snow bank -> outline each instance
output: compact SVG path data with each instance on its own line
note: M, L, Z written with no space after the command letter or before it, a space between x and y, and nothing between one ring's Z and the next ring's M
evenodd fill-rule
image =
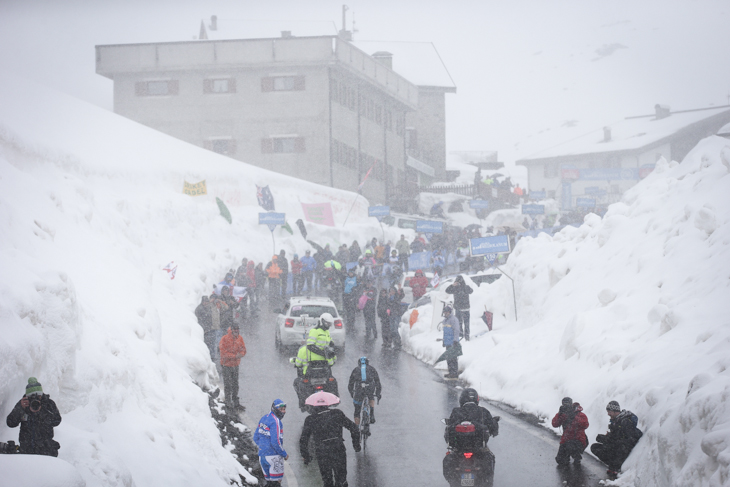
M269 229L259 225L255 184L270 185L279 211L284 211L295 235L276 229L276 248L302 252L308 247L293 222L303 217L299 203L332 203L337 229L308 224L309 238L324 244L382 235L376 220L367 218L367 201L359 197L344 229L340 228L356 194L299 181L244 164L182 142L88 104L19 79L1 77L0 81L0 250L0 413L4 418L22 395L28 376L35 376L59 406L64 420L55 432L61 447L59 458L72 465L89 486L226 485L240 475L256 482L223 447L208 408L207 395L198 387L215 387L217 376L192 310L228 269L237 265L242 257L268 262L273 251ZM193 197L182 194L183 181L194 183L206 179L209 195ZM233 225L221 218L214 197L225 200L233 216ZM0 423L0 440L17 439L18 430L8 428ZM172 260L179 266L174 281L161 269ZM38 463L22 470L45 467ZM36 457L24 461L47 462Z
M562 397L569 396L582 404L591 424L587 433L591 441L607 429L606 404L612 399L638 415L644 436L626 463L618 485L655 486L718 486L730 483L730 300L730 175L730 142L717 136L702 140L681 164L661 160L652 174L625 194L621 202L612 205L603 220L591 213L580 228L568 227L551 238L545 234L521 240L503 270L515 280L518 320L515 316L511 281L504 277L491 285L483 285L472 296L472 336L486 330L479 316L486 307L495 313L495 330L464 344L463 376L487 398L502 401L549 419L556 413ZM411 331L403 324L407 347L419 358L432 363L442 351L429 309L419 308L421 318Z

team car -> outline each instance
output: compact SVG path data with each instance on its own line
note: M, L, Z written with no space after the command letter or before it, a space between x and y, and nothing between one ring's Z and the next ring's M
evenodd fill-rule
M324 313L330 313L334 318L334 324L329 330L334 346L343 350L345 346L345 325L333 301L326 297L291 297L286 304L283 312L277 316L275 338L278 348L282 350L291 347L299 347L306 342L307 333L318 324L320 316Z

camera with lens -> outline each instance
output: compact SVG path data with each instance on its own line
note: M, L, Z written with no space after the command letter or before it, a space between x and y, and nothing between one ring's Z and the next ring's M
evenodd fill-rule
M18 445L16 445L14 441L11 440L6 443L4 442L0 442L0 454L13 454L18 453Z
M29 404L29 408L32 413L36 413L39 412L42 406L41 399L40 397L35 396L30 400Z

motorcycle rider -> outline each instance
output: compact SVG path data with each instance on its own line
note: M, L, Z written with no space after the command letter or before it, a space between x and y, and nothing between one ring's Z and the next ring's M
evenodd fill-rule
M330 367L335 364L336 358L332 341L329 332L330 326L334 323L334 319L330 313L323 313L316 327L309 331L307 341L299 350L297 356L294 360L294 364L297 369L297 377L294 382L294 387L298 395L300 409L304 412L306 396L303 386L303 381L311 364L325 364Z
M482 459L490 465L493 473L495 456L487 446L488 436L498 436L499 430L498 417L494 418L486 408L479 406L480 397L474 388L467 388L461 394L459 400L460 407L453 409L445 430L444 437L450 447L457 450L466 449L471 450L474 454L473 458ZM457 455L447 454L443 461L443 473L447 481L453 481L449 477L454 470L455 462L459 460ZM475 427L474 433L468 437L462 437L457 431L457 426L464 422L471 422Z
M320 471L324 487L347 487L347 464L346 451L342 434L342 428L346 428L350 431L353 447L356 453L361 451L359 427L344 415L340 409L332 409L328 406L314 406L309 416L305 419L300 439L300 451L305 465L309 464L312 458L308 450L308 444L310 436L314 436L314 443Z
M354 421L356 425L360 426L360 416L363 400L369 399L370 409L370 424L375 423L375 418L374 414L375 402L374 398L377 397L379 403L381 396L381 385L377 371L373 366L369 365L369 361L367 357L363 356L358 360L358 364L352 371L348 384L348 391L353 399L354 407Z

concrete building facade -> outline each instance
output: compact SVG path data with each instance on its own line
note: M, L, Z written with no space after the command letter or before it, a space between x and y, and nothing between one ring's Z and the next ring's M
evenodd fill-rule
M316 183L355 191L369 170L370 175L361 192L374 203L392 203L419 170L407 154L406 117L419 111L419 88L384 64L338 36L294 37L286 36L279 38L222 40L96 46L96 72L114 81L114 112L175 137L245 162ZM423 117L440 117L440 139L444 141L443 101L427 99ZM424 130L426 140L436 137Z

